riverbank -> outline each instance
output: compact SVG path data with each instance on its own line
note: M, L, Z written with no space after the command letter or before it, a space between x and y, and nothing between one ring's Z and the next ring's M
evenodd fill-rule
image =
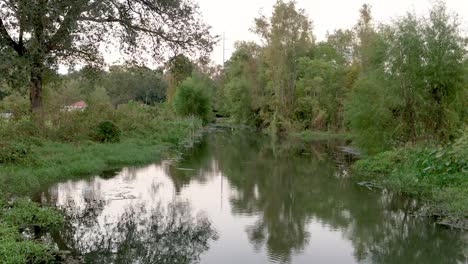
M91 141L73 143L46 141L34 144L30 148L31 155L21 162L2 165L0 169L0 179L1 185L0 190L16 194L26 194L36 191L41 187L61 180L79 177L91 174L96 174L128 165L135 165L144 164L161 159L170 149L191 142L201 128L201 122L197 120L182 119L175 121L161 121L157 128L142 134L124 134L121 142L104 144Z
M427 206L421 210L421 214L428 216L436 216L439 223L459 228L468 229L468 136L464 135L452 144L441 147L425 147L419 146L405 147L385 152L357 161L352 167L354 178L359 181L366 181L370 184L395 191L417 196L426 201Z
M199 119L183 119L167 120L162 118L151 120L151 125L143 129L123 130L120 141L113 143L100 143L88 140L69 142L32 138L26 146L24 142L24 137L16 142L8 142L11 146L25 146L25 151L16 152L25 156L13 162L2 163L0 169L0 263L60 263L64 261L52 248L40 241L25 238L22 234L25 230L42 231L48 231L59 228L63 220L61 216L55 209L45 208L20 197L36 192L52 183L70 179L82 178L88 175L95 175L128 165L138 165L157 161L168 156L172 152L190 144L198 136L203 124ZM141 122L148 124L148 119Z

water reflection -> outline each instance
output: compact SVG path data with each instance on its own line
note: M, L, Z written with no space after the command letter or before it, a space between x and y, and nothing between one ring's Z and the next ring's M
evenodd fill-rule
M84 255L86 263L192 263L198 261L201 254L209 249L209 243L217 238L217 234L207 216L200 212L195 215L189 203L169 194L170 190L160 191L172 183L157 180L157 176L163 174L163 169L158 166L151 166L146 169L129 168L124 170L114 178L110 180L100 177L96 177L89 181L71 182L63 183L51 188L41 196L41 200L45 203L50 202L54 203L64 210L66 217L64 230L57 234L53 234L55 240L60 248L69 250ZM152 175L156 177L149 181L145 179Z
M467 232L439 227L430 220L412 216L412 212L421 206L418 201L392 193L375 191L353 184L346 176L346 157L334 152L334 142L303 145L298 141L276 146L258 135L239 132L221 132L208 135L197 147L188 151L180 161L174 164L151 165L145 168L127 168L113 178L96 177L91 180L58 184L42 194L42 201L55 203L67 212L67 226L55 239L60 246L84 254L90 263L283 263L467 263Z

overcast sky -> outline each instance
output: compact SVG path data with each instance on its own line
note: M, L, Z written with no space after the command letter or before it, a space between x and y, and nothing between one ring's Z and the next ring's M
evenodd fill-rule
M402 15L409 11L413 11L420 15L425 15L431 6L432 0L318 0L296 0L297 4L299 8L303 8L313 22L314 30L314 34L318 40L323 40L327 31L331 32L336 29L343 28L350 28L357 22L360 7L365 3L369 3L372 7L373 16L376 21L381 22L385 22ZM256 36L248 31L253 25L254 18L258 16L260 12L265 15L270 16L272 12L272 8L277 0L193 0L199 3L201 11L206 22L213 27L213 34L222 35L224 31L226 35L226 59L228 59L233 50L233 43L240 40L256 40ZM458 13L463 21L464 29L467 29L468 11L468 0L445 0L450 11ZM222 40L213 53L212 58L218 64L222 64Z

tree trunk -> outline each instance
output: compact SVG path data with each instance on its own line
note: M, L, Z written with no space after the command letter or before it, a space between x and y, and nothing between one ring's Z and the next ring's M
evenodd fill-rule
M30 89L30 111L33 113L39 113L42 109L42 73L43 71L41 66L39 65L34 65L31 70Z

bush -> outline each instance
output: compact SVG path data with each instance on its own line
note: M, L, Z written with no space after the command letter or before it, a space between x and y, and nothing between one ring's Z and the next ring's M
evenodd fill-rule
M13 163L23 161L26 157L30 151L30 148L26 145L22 143L4 143L0 142L0 164L3 163Z
M54 257L50 249L46 245L33 241L22 241L20 242L12 240L8 240L4 241L0 241L0 263L11 264L38 263L54 263Z
M12 226L16 226L25 228L28 227L39 227L42 229L51 230L55 230L59 228L63 223L63 218L59 211L52 209L40 206L26 199L18 199L13 203L11 208L5 211L2 217L2 221Z
M113 119L119 127L125 128L125 131L140 131L145 130L149 127L151 122L155 119L156 115L156 110L152 107L139 103L132 101L126 104L122 104L118 106Z
M178 87L175 95L173 101L174 108L177 114L184 116L197 116L201 118L205 123L208 122L211 109L211 105L209 97L204 90L203 83L195 81L193 78L188 78Z
M24 240L24 238L20 233L21 228L33 228L38 227L45 230L57 230L63 223L63 218L57 210L41 207L33 203L26 199L20 199L7 206L6 204L0 204L0 263L16 264L29 263L54 263L54 253L48 246L37 241L29 240Z
M120 141L121 130L112 122L110 121L102 121L97 127L96 133L94 137L95 140L100 142L107 143L115 143Z

